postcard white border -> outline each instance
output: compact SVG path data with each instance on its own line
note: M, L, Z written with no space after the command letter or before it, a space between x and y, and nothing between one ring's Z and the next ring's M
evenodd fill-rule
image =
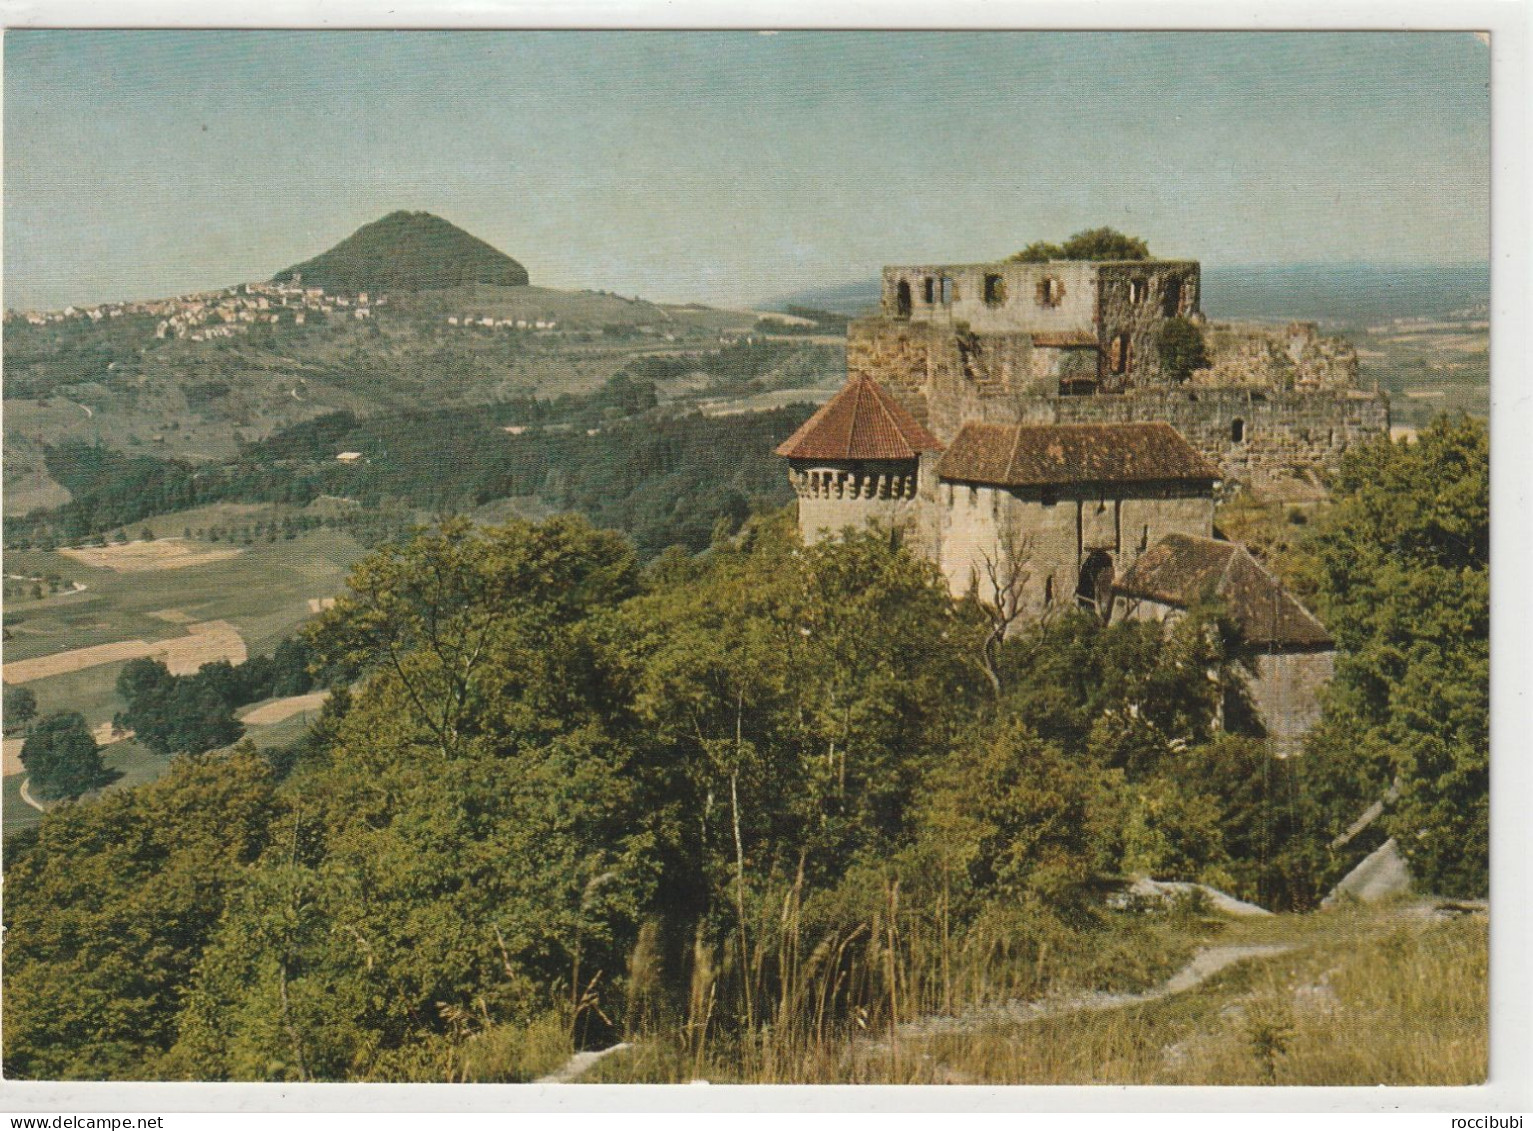
M1529 710L1533 616L1527 493L1533 489L1533 397L1527 374L1529 301L1528 0L1453 3L1440 0L1337 0L1326 2L1213 3L1176 0L1095 3L1090 0L954 0L941 4L911 0L754 0L727 6L720 0L593 0L575 5L544 0L464 0L454 3L317 0L195 4L166 0L0 0L0 27L438 28L442 29L631 28L777 28L1021 30L1469 30L1490 32L1492 55L1492 314L1491 318L1492 548L1492 1029L1490 1082L1478 1088L883 1087L665 1087L643 1086L136 1084L0 1082L0 1113L289 1111L370 1112L956 1112L1377 1112L1506 1113L1533 1109L1533 983L1528 972L1530 879L1527 809L1533 798L1533 713Z

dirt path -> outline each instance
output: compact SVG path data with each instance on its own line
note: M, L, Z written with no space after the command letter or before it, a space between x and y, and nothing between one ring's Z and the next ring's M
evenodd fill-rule
M1149 1003L1194 989L1219 972L1239 962L1278 955L1293 949L1290 944L1217 946L1201 949L1187 965L1160 985L1139 993L1086 992L1033 1001L1012 1001L968 1011L955 1017L931 1016L904 1023L898 1028L901 1037L924 1037L947 1033L969 1032L996 1021L1017 1023L1070 1014L1097 1012Z
M29 788L29 779L24 779L19 786L19 795L22 801L31 807L41 812L47 812L46 807L38 802L30 795Z
M631 1044L624 1042L602 1050L576 1052L566 1063L553 1073L539 1078L533 1083L544 1084L559 1084L572 1082L606 1056L631 1048Z

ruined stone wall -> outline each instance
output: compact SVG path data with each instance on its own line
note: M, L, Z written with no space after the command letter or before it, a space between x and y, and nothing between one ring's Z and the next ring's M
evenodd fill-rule
M1196 263L1147 261L1143 263L1101 263L1098 284L1098 312L1100 347L1100 390L1117 393L1125 388L1168 385L1170 379L1163 373L1159 347L1160 332L1168 318L1196 315L1200 296L1200 272Z
M883 273L882 311L887 318L903 320L899 296L902 283L911 297L909 321L941 325L949 329L964 325L977 334L1091 329L1096 321L1098 264L1060 261L1044 264L999 263L958 265L885 266ZM929 281L933 302L926 302Z
M1295 354L1302 359L1334 357L1327 386L1277 388L1252 381L1211 387L1200 380L1176 387L1131 389L1119 395L1056 396L1057 381L1034 376L1042 356L1076 351L1035 349L1027 335L986 336L964 344L960 336L935 325L871 319L852 323L847 348L849 376L867 375L881 382L944 443L950 443L966 422L1093 423L1167 421L1220 468L1225 481L1259 487L1312 474L1316 467L1334 471L1346 449L1388 432L1389 412L1386 396L1335 384L1344 378L1347 357L1331 355L1325 340L1294 334ZM1263 349L1285 340L1267 335Z
M1191 383L1200 386L1238 386L1277 390L1347 390L1357 386L1358 360L1355 348L1343 338L1321 336L1315 323L1296 322L1285 327L1254 323L1209 323L1203 329L1211 366L1192 375Z

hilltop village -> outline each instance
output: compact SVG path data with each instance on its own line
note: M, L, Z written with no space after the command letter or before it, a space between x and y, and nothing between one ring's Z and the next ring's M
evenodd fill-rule
M912 548L938 566L954 598L973 594L993 609L1003 632L1072 607L1087 607L1102 618L1171 620L1207 599L1219 600L1237 626L1254 674L1250 693L1277 754L1292 753L1318 717L1318 690L1334 673L1334 645L1321 623L1241 546L1222 540L1215 527L1215 500L1244 486L1301 493L1323 491L1315 472L1336 467L1347 448L1389 431L1388 403L1383 394L1356 389L1356 358L1343 341L1319 337L1314 326L1206 328L1199 306L1200 265L1193 261L1048 261L885 267L881 311L848 327L847 385L776 450L788 460L802 535L810 544L849 527L902 527Z

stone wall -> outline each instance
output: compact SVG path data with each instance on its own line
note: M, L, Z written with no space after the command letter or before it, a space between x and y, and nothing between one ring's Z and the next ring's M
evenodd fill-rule
M1356 387L1359 361L1354 347L1343 338L1321 336L1315 323L1296 322L1284 327L1255 323L1210 323L1203 328L1211 366L1192 375L1191 384L1207 386L1241 386L1277 390L1347 390Z
M1042 422L1081 423L1163 421L1172 425L1195 447L1218 466L1226 485L1243 484L1259 488L1312 475L1317 467L1334 471L1348 448L1388 433L1388 402L1382 394L1355 391L1271 392L1242 388L1182 388L1162 390L1138 390L1119 396L1032 398L1019 401L1020 419Z
M799 529L807 545L838 535L848 527L860 529L875 523L887 528L905 527L916 521L919 502L918 461L792 461L788 476L797 496Z
M847 351L849 376L868 375L881 382L943 442L949 444L965 422L1095 423L1166 421L1219 467L1226 482L1262 486L1311 475L1316 468L1335 470L1347 448L1388 433L1389 411L1386 395L1352 389L1346 351L1301 329L1290 336L1270 330L1248 340L1279 351L1288 367L1274 361L1275 384L1265 386L1252 378L1216 387L1198 379L1176 387L1133 388L1116 395L1058 396L1056 380L1035 375L1048 356L1075 351L1034 348L1029 335L963 336L933 324L872 319L855 321L849 329ZM1284 374L1313 373L1316 380L1280 387ZM1307 369L1291 361L1296 355Z
M1026 579L1019 604L1026 617L1040 617L1053 605L1073 605L1081 569L1093 550L1107 553L1117 575L1131 567L1143 550L1173 532L1209 538L1213 530L1213 498L1180 485L1137 487L1112 494L1063 491L1046 497L1040 490L1002 488L942 480L937 487L940 553L937 561L953 596L962 597L977 585L980 598L992 599L991 568L1007 576L1014 561Z
M1201 276L1197 264L1151 261L1143 263L1113 263L1100 265L1097 317L1100 329L1100 390L1114 393L1134 387L1167 385L1170 380L1162 371L1159 347L1159 334L1168 318L1197 314Z
M961 324L980 334L1089 329L1094 325L1097 305L1097 264L1086 262L1055 262L1044 264L1000 262L987 264L890 266L883 269L882 312L890 319L903 319L900 295L903 284L911 298L908 320L919 323L932 323L951 329ZM926 301L929 284L933 301Z
M1255 676L1247 683L1252 703L1267 734L1272 752L1281 758L1301 752L1304 737L1321 719L1320 692L1334 676L1335 651L1326 651L1260 653L1254 657Z

